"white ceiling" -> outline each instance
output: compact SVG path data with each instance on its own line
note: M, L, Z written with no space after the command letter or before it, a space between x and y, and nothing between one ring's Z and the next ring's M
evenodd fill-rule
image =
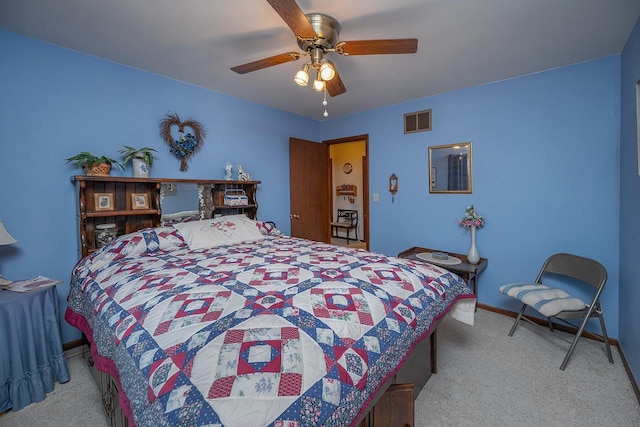
M640 0L297 0L304 13L319 12L334 16L342 26L339 40L419 38L418 51L412 55L343 56L331 54L348 91L329 100L329 119L383 106L620 53L640 14ZM286 52L299 50L293 33L265 0L0 0L0 28L265 105L322 121L322 96L309 88L296 86L291 79L304 60L284 64L242 75L231 72L230 67Z

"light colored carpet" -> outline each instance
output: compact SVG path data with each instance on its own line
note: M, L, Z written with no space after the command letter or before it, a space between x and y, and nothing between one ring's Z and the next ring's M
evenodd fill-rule
M602 344L584 338L580 341L565 372L558 369L568 347L570 335L562 333L553 334L523 322L512 338L507 337L513 318L478 309L475 327L467 326L449 318L445 318L438 331L438 373L433 375L415 402L415 427L478 426L545 426L640 426L640 405L636 399L617 350L613 347L614 365L609 364ZM0 418L0 427L38 426L57 427L78 426L107 427L106 419L102 411L99 393L85 361L80 354L68 358L71 380L65 384L56 384L55 389L44 401L30 405L17 412L10 411Z
M107 419L103 411L100 393L82 354L82 349L78 347L65 353L70 376L70 380L64 384L56 383L53 391L41 402L33 403L18 411L10 411L0 417L0 427L66 427L70 426L97 427L108 427Z
M612 348L615 364L609 364L603 343L581 338L565 371L561 371L559 367L569 347L572 335L560 332L552 333L545 329L521 321L512 338L508 334L514 319L484 310L477 310L476 323L473 327L462 324L450 318L444 319L438 331L438 373L432 376L415 402L415 427L448 426L640 426L640 407L616 347Z

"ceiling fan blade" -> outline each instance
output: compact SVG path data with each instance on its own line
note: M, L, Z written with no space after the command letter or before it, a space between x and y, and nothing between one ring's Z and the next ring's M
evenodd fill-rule
M266 0L297 36L304 39L313 39L317 37L317 35L314 29L305 15L298 5L295 0Z
M418 39L384 39L382 40L370 40L348 41L338 43L335 47L336 52L343 55L366 55L389 54L408 54L417 53Z
M244 74L250 72L277 65L284 63L298 60L302 55L294 51L285 53L266 58L241 65L232 67L231 70L239 74Z
M339 74L337 69L333 63L329 61L333 65L335 72L334 78L326 82L327 90L332 98L343 93L347 91L345 86Z

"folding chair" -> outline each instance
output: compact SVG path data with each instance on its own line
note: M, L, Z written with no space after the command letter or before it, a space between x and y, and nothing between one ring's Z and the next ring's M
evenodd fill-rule
M569 350L560 367L561 371L565 369L590 317L599 317L602 335L594 334L604 341L609 362L613 364L613 360L599 299L607 279L607 272L604 266L595 260L575 255L564 253L559 253L553 255L546 260L533 284L508 284L500 287L500 292L506 295L521 301L523 305L509 333L510 338L513 334L520 320L524 320L534 324L535 322L522 315L529 306L547 318L549 329L553 332L553 325L551 319L553 318L578 329ZM591 303L587 304L582 300L569 294L564 289L552 288L542 284L543 277L552 274L577 279L594 287L595 293ZM583 320L579 327L564 319L582 318Z

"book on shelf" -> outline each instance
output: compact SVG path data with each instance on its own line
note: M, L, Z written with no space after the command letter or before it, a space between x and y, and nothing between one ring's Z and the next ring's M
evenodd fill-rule
M27 292L52 286L62 283L62 281L60 280L53 279L42 276L39 276L34 278L20 281L16 281L9 284L1 289L5 289L16 292Z

